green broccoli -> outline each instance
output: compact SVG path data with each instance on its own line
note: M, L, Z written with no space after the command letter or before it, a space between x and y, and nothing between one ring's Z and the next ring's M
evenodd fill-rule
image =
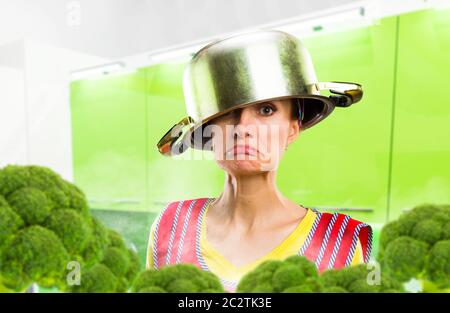
M331 286L333 287L325 287L322 289L322 293L347 293L349 292L345 289L341 287L335 286Z
M103 225L99 219L95 217L91 217L88 222L92 230L92 234L86 244L84 251L82 252L82 256L87 266L91 266L101 261L105 252L109 245L108 233L108 229Z
M13 209L9 207L8 203L4 200L2 200L2 196L0 196L0 254L2 249L2 248L9 238L15 234L23 225L24 223L22 219Z
M10 194L15 191L28 186L30 179L30 174L28 168L29 167L17 165L8 165L0 170L0 195L2 195L6 198Z
M56 287L63 291L72 289L66 285L64 277L68 274L67 269L68 261L77 261L87 274L88 286L85 290L95 291L96 286L100 286L98 291L107 290L126 292L141 268L137 253L126 247L124 241L118 233L107 228L96 218L90 215L85 195L78 187L62 178L47 167L32 165L28 166L10 165L0 169L0 290L23 290L33 283L37 283L41 286L51 288ZM91 277L111 278L108 283L93 283ZM111 281L115 281L113 287Z
M108 267L102 264L96 264L91 267L81 270L80 284L71 286L69 290L73 292L92 293L105 293L116 292L118 288L123 288L123 286L118 286L121 284L117 278L111 271Z
M125 249L126 245L122 237L117 231L110 229L109 231L108 229L108 234L109 246L121 249Z
M82 281L80 286L69 286L66 291L77 292L128 292L131 284L140 269L140 263L137 254L133 251L125 247L121 249L116 247L108 246L103 254L101 263L94 263L93 265L85 262L82 263L81 279ZM97 279L99 280L98 282L94 281Z
M70 255L79 255L84 249L91 235L91 229L88 223L83 216L74 210L68 209L63 209L55 211L46 221L45 224L47 228L55 232L61 239L66 249Z
M42 190L46 195L50 203L52 208L65 208L70 206L69 199L67 192L67 182L58 174L46 167L34 165L31 165L27 167L30 174L30 179L28 183L29 186L35 188Z
M289 257L282 261L278 260L269 260L262 263L255 269L242 277L237 288L237 292L319 292L322 288L316 267L313 263L303 256L298 256L294 255Z
M252 271L243 276L238 285L237 292L272 292L295 293L317 293L321 292L326 293L353 292L403 292L403 287L401 284L387 276L382 276L379 284L373 284L368 281L368 276L371 271L366 264L361 264L340 269L333 269L327 270L319 274L314 263L302 256L291 256L282 261L276 260L269 260L262 263Z
M224 292L223 286L218 278L210 272L203 271L192 264L177 264L175 265L165 266L158 270L154 269L148 270L140 273L134 282L132 289L133 292L181 292L185 293L200 292Z
M436 284L440 288L450 288L450 240L443 240L436 243L430 250L429 257L427 261L426 268L426 274L428 279Z
M9 205L5 198L1 195L0 196L0 207L5 206L9 206Z
M359 264L353 266L345 267L341 269L331 269L323 272L320 276L320 281L324 287L322 292L340 292L365 293L384 293L396 291L397 292L403 292L404 290L402 285L395 280L393 280L387 275L381 272L381 281L377 284L368 283L368 276L371 270L368 268L367 264Z
M69 256L66 251L61 241L55 233L38 225L34 225L20 230L15 236L8 241L1 255L0 268L2 275L3 284L10 289L21 290L34 282L36 282L45 287L51 287L56 285L60 285L63 280L66 266L69 260Z
M417 279L429 285L435 282L442 288L449 288L448 279L443 281L442 277L449 277L450 273L450 259L445 257L449 250L442 247L449 247L445 243L448 239L450 235L450 205L444 205L422 204L403 214L397 219L385 225L382 229L380 236L380 250L377 258L382 268L382 271L400 282L404 283L412 279Z
M8 196L7 200L10 205L22 218L24 222L28 225L33 225L43 223L50 214L51 210L50 204L44 192L38 189L30 187L26 187L17 190L13 192Z
M69 205L69 207L75 210L84 215L89 215L89 211L88 204L86 197L82 191L75 185L69 182L66 182L66 193L68 197Z
M390 243L384 252L383 261L384 270L388 273L402 282L406 282L411 278L419 275L424 267L426 258L428 251L428 245L427 243L408 237L405 236L397 238Z
M124 250L116 247L111 247L106 250L103 259L102 264L106 265L117 277L123 277L127 272L130 261L127 253L124 253Z
M125 275L125 278L131 283L132 283L140 271L141 269L141 262L137 253L131 249L127 249L128 256L130 261L129 266Z

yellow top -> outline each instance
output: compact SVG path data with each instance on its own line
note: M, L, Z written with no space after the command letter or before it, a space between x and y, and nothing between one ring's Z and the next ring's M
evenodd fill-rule
M257 267L261 263L267 260L282 260L292 255L296 255L306 239L318 214L309 208L307 213L292 232L277 246L266 255L254 261L239 267L235 266L219 253L206 239L206 227L205 218L210 205L208 205L205 211L201 222L200 245L201 254L206 264L212 272L220 278L237 283L243 275ZM154 229L158 218L153 223L151 228L147 256L147 269L153 268L152 247ZM356 250L350 265L364 263L361 244L358 239Z

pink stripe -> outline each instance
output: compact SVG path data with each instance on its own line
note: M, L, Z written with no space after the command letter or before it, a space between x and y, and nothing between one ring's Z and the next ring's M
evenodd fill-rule
M173 223L175 214L179 201L175 201L170 203L161 217L159 225L157 241L158 261L158 267L160 268L165 265L168 246L171 230Z
M181 259L181 263L190 263L195 265L201 268L199 261L196 254L196 243L197 227L198 221L200 217L200 212L205 203L209 198L199 198L195 204L192 211L190 220L187 228L186 235L184 242Z
M190 205L193 200L185 200L180 210L180 212L178 218L177 227L176 225L174 240L172 245L172 249L169 263L171 264L175 264L176 262L176 258L178 247L180 243L180 238L182 231L184 220L186 216L186 214Z

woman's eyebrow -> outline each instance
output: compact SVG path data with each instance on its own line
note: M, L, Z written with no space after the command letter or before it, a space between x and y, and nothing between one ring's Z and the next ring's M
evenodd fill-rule
M272 101L265 101L260 103L257 105L271 104L275 106L277 106L275 105L277 104Z

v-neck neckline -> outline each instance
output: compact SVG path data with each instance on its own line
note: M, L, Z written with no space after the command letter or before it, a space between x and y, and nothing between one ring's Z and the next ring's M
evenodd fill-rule
M209 243L206 237L206 218L208 210L212 202L217 198L210 198L208 203L201 218L200 225L201 228L200 233L200 246L204 246L208 251L210 253L214 255L215 259L228 268L233 269L233 272L237 272L239 273L246 272L249 268L253 268L263 261L269 259L275 259L278 252L284 248L295 239L297 234L300 233L307 223L308 223L309 219L313 217L313 211L309 208L302 206L308 211L294 229L284 240L270 251L257 259L239 266L237 266L230 261L225 257L215 248Z

